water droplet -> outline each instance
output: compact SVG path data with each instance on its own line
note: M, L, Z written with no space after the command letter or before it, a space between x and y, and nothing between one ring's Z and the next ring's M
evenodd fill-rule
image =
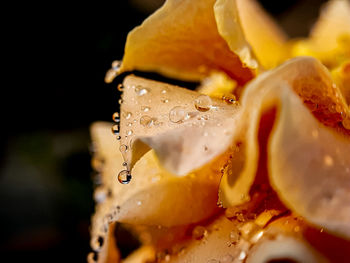
M118 91L122 92L123 90L123 85L122 84L118 84L118 85L117 87Z
M133 131L131 130L129 130L125 133L129 136L133 134Z
M123 103L123 99L119 99L118 102L120 105Z
M165 89L161 91L162 94L166 94L167 92Z
M112 128L112 132L114 135L118 135L119 133L119 125L115 124L117 125L113 125Z
M106 199L107 195L106 189L103 187L98 187L100 188L96 188L94 192L94 199L96 203L101 203Z
M192 237L197 240L200 240L207 235L207 231L205 227L201 226L197 226L193 229L192 233Z
M347 117L343 119L342 124L345 129L350 130L350 117Z
M101 236L96 236L91 239L91 244L90 242L91 248L95 251L100 251L102 247L104 242L104 238Z
M251 240L261 229L258 225L253 222L248 222L246 223L240 227L240 232L243 238L247 240Z
M126 124L128 125L126 126L130 127L134 124L131 122L130 122Z
M324 157L324 161L325 165L329 167L332 166L333 166L334 163L333 158L329 155L325 155Z
M123 114L124 118L128 120L129 119L132 117L132 113L131 112L127 112Z
M227 103L229 104L233 104L237 103L237 99L236 99L235 95L231 94L228 96L223 96L222 99L223 100Z
M163 99L162 102L164 103L168 103L170 101L167 99Z
M150 109L150 107L146 106L142 106L141 109L143 112L148 112Z
M194 102L195 107L198 111L205 112L211 109L212 105L212 101L210 97L206 95L201 95L195 99Z
M232 230L229 235L229 240L230 244L234 244L233 245L237 244L237 243L240 239L240 235L237 229L233 230Z
M238 260L243 261L245 259L247 255L245 251L241 251L238 257Z
M114 112L112 118L114 122L120 122L119 116L119 112L115 112L115 114Z
M142 205L142 202L141 201L137 201L137 205L140 206Z
M118 181L122 184L126 184L130 183L132 177L129 171L127 170L122 170L118 175Z
M122 165L123 166L127 166L127 162L123 162Z
M98 258L97 255L97 253L95 252L90 252L87 256L87 262L90 263L96 263Z
M128 146L124 144L121 144L119 148L119 149L121 153L125 153L128 149Z
M188 118L188 114L187 113L182 107L178 106L172 108L169 113L169 118L171 122L176 123L180 123Z
M116 138L118 139L116 140L120 140L121 138L121 136L119 134Z
M114 70L119 70L119 69L121 65L121 61L120 60L116 60L114 61L113 61L111 65Z
M142 96L148 93L149 91L148 89L143 87L139 85L135 87L135 91L138 96Z
M151 127L154 123L157 120L155 119L150 117L150 116L145 115L141 117L140 120L140 124L145 127Z

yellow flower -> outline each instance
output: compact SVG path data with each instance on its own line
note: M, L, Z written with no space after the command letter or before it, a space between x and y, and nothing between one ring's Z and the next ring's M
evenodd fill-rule
M101 186L95 190L96 212L92 219L91 247L100 254L98 262L118 261L119 256L113 230L120 225L138 237L143 246L122 262L265 262L282 258L310 262L338 262L349 255L350 225L350 84L349 56L350 16L349 2L342 0L331 0L307 40L289 40L253 0L169 0L162 7L129 34L122 63L107 74L107 82L118 74L135 70L156 72L175 79L202 82L196 91L131 75L124 78L120 113L115 114L116 125L113 129L120 141L115 140L108 123L94 123L91 129L95 150L93 165L100 173ZM329 251L323 248L335 244L336 248Z

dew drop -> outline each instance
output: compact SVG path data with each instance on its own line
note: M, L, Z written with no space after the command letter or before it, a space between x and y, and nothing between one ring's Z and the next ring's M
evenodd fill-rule
M150 109L150 107L146 106L142 106L141 109L143 112L148 112Z
M155 119L150 117L150 116L145 115L141 117L140 120L140 124L145 127L151 127L154 123Z
M334 162L332 157L329 155L325 155L324 158L324 164L329 167L332 166L333 166Z
M117 140L120 140L121 138L121 136L119 134L117 137Z
M163 99L162 102L164 103L168 103L170 101L167 99Z
M122 84L118 84L117 88L119 92L122 92L123 90L123 85Z
M207 235L207 231L205 227L201 226L197 226L193 229L192 233L192 237L197 240L200 240Z
M172 108L169 113L169 118L171 122L176 123L180 123L188 118L188 114L187 113L182 107L178 106Z
M149 91L148 89L143 87L139 85L135 87L135 91L138 96L142 96L148 93Z
M350 130L350 117L347 117L343 119L342 124L345 129Z
M122 165L123 166L127 166L127 162L123 162Z
M141 206L142 204L142 202L141 201L137 201L137 206Z
M91 248L95 251L99 251L102 247L104 242L104 238L101 236L95 236L95 237L91 239L91 244L90 242Z
M124 144L121 144L119 148L119 149L121 153L125 153L128 149L128 146Z
M122 170L118 175L118 181L122 184L126 184L130 183L132 177L129 171L127 170Z
M261 229L258 225L253 222L248 222L241 226L240 228L240 232L243 238L247 240L251 240Z
M102 187L98 187L100 188L96 188L94 192L94 199L96 203L101 203L106 199L107 195L106 189Z
M238 244L236 243L240 240L240 236L238 230L232 230L229 235L229 240L230 244L234 244L232 245Z
M123 114L124 118L128 120L129 119L132 117L132 113L131 112L127 112Z
M97 255L97 253L95 252L90 252L87 256L87 262L90 263L96 263L98 258Z
M195 108L199 111L204 112L205 112L211 109L212 105L212 101L210 97L206 95L199 95L194 101Z
M115 112L112 117L113 121L118 123L119 121L120 123L119 114L118 112L117 112Z
M133 131L132 130L128 130L127 132L126 130L126 134L129 136L133 134Z
M162 94L166 94L167 92L165 89L161 91Z
M223 95L222 100L229 104L233 104L237 102L237 100L235 96L236 95L231 94L228 96L224 96Z
M247 253L245 251L241 251L238 257L238 260L242 261L247 257Z
M120 105L123 103L123 99L119 99L118 102Z
M119 70L119 69L121 65L121 61L120 60L117 60L113 61L111 65L114 71L115 70Z
M119 131L119 127L116 123L116 125L113 125L112 128L112 132L114 135L118 135Z

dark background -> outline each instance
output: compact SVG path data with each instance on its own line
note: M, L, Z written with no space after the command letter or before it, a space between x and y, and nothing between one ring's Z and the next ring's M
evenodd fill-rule
M2 64L7 69L2 71L1 108L2 118L0 147L0 250L2 259L9 257L11 262L31 261L40 262L86 262L86 256L89 251L89 221L94 208L92 196L93 185L91 179L89 125L96 120L111 120L112 113L118 109L118 93L115 85L104 84L104 75L113 60L122 58L124 45L127 33L144 19L162 1L156 1L152 7L152 0L116 0L112 3L97 1L91 4L85 3L77 5L59 3L41 4L30 3L25 5L18 3L2 11L11 15L3 21L4 28L2 40L4 46ZM318 15L321 0L301 0L269 1L260 1L292 37L305 36Z

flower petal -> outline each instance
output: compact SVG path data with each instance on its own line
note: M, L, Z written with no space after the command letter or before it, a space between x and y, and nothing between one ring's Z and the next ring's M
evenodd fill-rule
M126 146L132 150L124 152L125 159L131 169L138 159L151 148L153 148L161 164L169 171L178 175L185 175L209 162L225 152L230 144L233 134L238 131L233 127L237 126L236 120L240 106L228 104L222 101L199 93L174 86L133 76L129 76L124 80L123 102L121 106L121 118L120 125L121 144Z
M212 70L224 72L241 84L245 83L253 77L253 73L250 69L243 66L238 56L231 51L225 41L218 33L213 10L214 0L168 0L161 8L143 22L141 26L137 27L129 33L126 44L124 57L120 72L135 70L157 72L173 78L193 81L197 81L202 79L209 74Z
M254 68L258 68L258 61L264 68L272 68L282 61L286 56L287 49L285 45L286 37L280 28L274 22L254 0L217 0L214 9L219 32L222 37L226 40L231 50L235 52L248 67ZM256 62L255 56L259 60Z

